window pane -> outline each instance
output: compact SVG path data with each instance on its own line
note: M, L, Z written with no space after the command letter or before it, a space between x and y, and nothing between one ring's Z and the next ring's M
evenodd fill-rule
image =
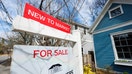
M129 46L129 49L132 50L132 46Z
M126 59L130 59L131 57L130 58L130 53L124 53Z
M121 45L127 45L126 40L121 40Z
M115 41L115 45L118 46L120 46L120 42L119 41Z
M118 52L122 52L122 51L121 47L116 47L117 51Z
M122 59L124 58L123 53L118 53L118 57Z
M113 17L121 14L121 9L119 8L116 9L111 11L110 14L111 12L111 17Z
M119 37L115 35L116 36L112 36L114 37L114 41L119 40Z
M129 52L129 51L128 47L123 47L123 52Z
M120 39L121 40L125 40L125 39L127 35L125 34L121 34L123 35L119 35Z
M132 45L132 39L129 39L128 41L127 39L128 45Z
M132 32L128 33L128 35L127 39L132 39Z
M129 51L132 53L132 50Z
M75 25L75 30L79 28L77 27L79 26Z

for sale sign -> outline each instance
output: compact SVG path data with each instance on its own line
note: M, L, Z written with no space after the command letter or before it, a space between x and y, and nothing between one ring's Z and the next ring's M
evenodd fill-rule
M71 47L58 47L42 46L33 46L19 45L15 45L14 47L12 61L11 66L12 64L11 69L11 74L73 74L75 70L75 67L77 67L70 62L74 62L75 57L74 59L72 49Z
M70 33L70 26L67 24L63 22L61 22L61 21L46 13L34 7L27 3L26 2L24 13L23 17L24 16L26 18L28 18L36 21L42 23L40 24L46 25L53 28L60 30L67 33Z

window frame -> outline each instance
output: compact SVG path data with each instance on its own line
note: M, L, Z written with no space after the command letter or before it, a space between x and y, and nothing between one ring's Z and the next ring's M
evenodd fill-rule
M108 11L109 15L109 18L112 19L113 18L121 15L124 14L123 9L121 5L119 5L113 8ZM115 10L116 9L119 8L121 9L121 14L117 15L112 17L111 15L111 11Z
M112 45L114 53L115 60L114 61L115 64L119 65L132 66L132 58L131 60L129 59L122 59L118 57L117 51L114 41L114 37L112 36L121 34L125 33L132 32L132 29L128 29L128 30L121 31L113 33L110 34L112 43Z

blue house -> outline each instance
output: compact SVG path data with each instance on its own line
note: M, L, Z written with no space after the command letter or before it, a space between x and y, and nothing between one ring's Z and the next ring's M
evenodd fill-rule
M112 67L113 70L119 72L129 72L127 73L132 74L132 0L109 0L104 7L101 13L95 21L89 32L93 34L94 47L95 61L96 67L101 68L106 68L104 67L108 66Z

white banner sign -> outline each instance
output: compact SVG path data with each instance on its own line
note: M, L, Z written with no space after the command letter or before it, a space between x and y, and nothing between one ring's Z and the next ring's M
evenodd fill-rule
M11 68L11 74L75 74L74 70L75 70L76 67L75 64L73 64L75 57L73 55L72 48L70 47L59 47L43 46L35 46L19 45L15 45L14 47L12 59Z

